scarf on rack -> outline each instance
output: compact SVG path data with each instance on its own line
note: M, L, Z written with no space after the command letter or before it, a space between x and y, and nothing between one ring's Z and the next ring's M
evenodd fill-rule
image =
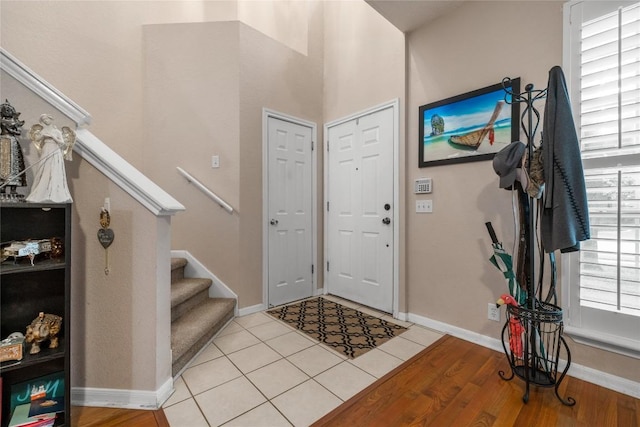
M554 66L549 72L549 77L542 135L545 190L541 222L541 239L545 252L552 252L559 249L562 253L579 250L579 242L590 238L589 221L586 190L581 158L580 146L573 119L569 97L563 72L559 66Z

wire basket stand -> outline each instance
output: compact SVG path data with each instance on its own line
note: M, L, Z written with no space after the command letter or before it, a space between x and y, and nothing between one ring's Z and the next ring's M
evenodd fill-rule
M510 380L515 376L525 380L526 388L523 400L526 404L529 399L530 384L546 387L554 387L557 398L565 405L572 406L577 402L571 397L564 398L560 396L558 389L570 366L571 356L569 349L562 335L563 329L562 310L553 304L537 301L537 309L530 309L518 306L507 305L507 320L502 331L502 343L512 371L509 376L503 371L498 371L503 380ZM566 355L566 365L559 375L559 363L561 353Z
M559 393L560 384L568 372L571 362L571 354L568 346L563 337L563 310L557 306L555 260L553 252L549 253L551 265L551 281L546 295L543 295L543 274L544 256L541 249L537 259L535 250L538 236L536 221L536 199L519 189L518 193L522 218L521 243L522 255L520 259L522 266L518 280L526 289L526 302L521 305L507 305L506 322L502 330L502 340L503 348L510 365L511 373L497 372L503 380L511 380L516 376L525 381L525 392L522 399L526 404L529 400L530 386L554 387L556 396L564 405L572 406L577 403L572 397L562 398ZM547 90L534 90L533 84L528 84L523 93L514 93L511 89L511 79L505 78L503 82L506 103L523 103L525 108L521 115L521 124L527 139L528 172L531 172L531 161L533 157L534 139L540 119L540 113L534 106L534 102L546 98ZM561 354L567 363L560 372ZM536 278L536 266L540 267L540 277Z

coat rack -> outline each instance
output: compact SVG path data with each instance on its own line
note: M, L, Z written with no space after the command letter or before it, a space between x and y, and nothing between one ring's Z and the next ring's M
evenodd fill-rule
M564 405L573 406L576 402L572 397L562 398L557 391L571 364L571 353L563 337L563 310L557 305L555 263L553 252L549 254L551 269L551 278L547 294L543 296L544 252L541 247L537 225L537 220L539 215L538 200L532 196L519 185L513 185L518 197L520 223L519 244L516 277L520 285L526 292L526 300L524 304L507 304L507 319L502 331L502 340L504 351L509 361L511 372L498 371L502 379L508 381L517 376L525 382L525 392L522 399L526 404L529 399L530 386L554 387L556 396ZM511 79L506 77L503 81L506 103L522 103L524 107L521 117L521 123L526 139L526 165L527 175L531 178L531 165L534 158L534 141L540 120L540 113L535 107L534 103L547 97L547 89L535 90L533 84L528 84L523 93L513 93L511 89ZM559 373L560 352L563 348L566 355L566 367ZM536 281L536 267L538 267L538 276ZM493 239L496 234L490 230Z

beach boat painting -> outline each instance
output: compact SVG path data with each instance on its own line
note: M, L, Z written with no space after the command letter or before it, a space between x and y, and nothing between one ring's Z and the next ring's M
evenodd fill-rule
M520 78L501 83L425 105L419 107L419 167L458 163L492 159L497 152L519 138L519 103L511 103L511 93L519 93Z
M494 124L504 104L504 101L498 101L496 105L491 117L487 123L482 129L471 131L461 135L453 135L449 138L448 142L457 148L472 150L476 150L487 137L490 145L493 145L495 138Z

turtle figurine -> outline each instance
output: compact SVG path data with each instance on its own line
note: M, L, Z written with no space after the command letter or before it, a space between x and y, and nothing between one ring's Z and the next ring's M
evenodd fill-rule
M38 354L41 350L40 346L43 341L50 340L49 348L57 348L59 344L58 332L60 332L62 323L62 317L52 314L45 314L44 312L40 312L37 318L34 319L27 327L25 339L26 343L32 343L30 351L30 354Z

